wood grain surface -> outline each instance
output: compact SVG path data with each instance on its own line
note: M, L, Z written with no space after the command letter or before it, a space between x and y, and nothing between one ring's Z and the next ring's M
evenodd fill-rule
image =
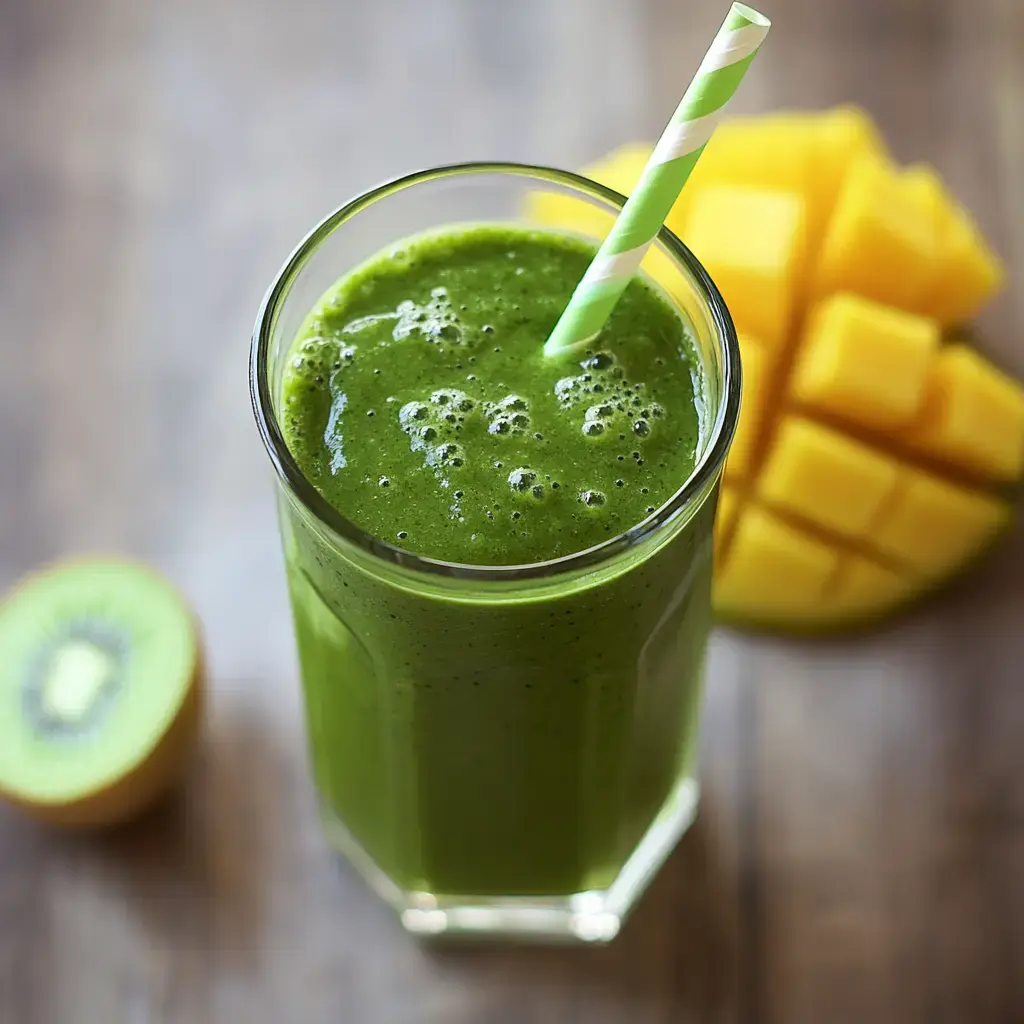
M203 616L214 688L202 753L183 792L141 824L104 839L54 835L0 808L0 1024L555 1022L852 1024L914 1021L1001 1024L1024 1020L1024 545L1021 530L995 559L908 619L863 640L809 644L717 635L705 719L703 812L616 943L601 951L417 946L328 850L317 827L306 770L296 672L268 467L247 407L247 337L263 292L287 251L316 218L362 187L421 164L494 156L574 166L615 144L658 133L725 9L718 0L0 0L0 585L44 560L85 550L119 550L151 560L180 584ZM1024 376L1024 7L1012 0L764 0L776 27L737 99L736 110L856 100L873 111L900 158L933 160L977 215L1011 266L1010 288L983 320L990 355Z

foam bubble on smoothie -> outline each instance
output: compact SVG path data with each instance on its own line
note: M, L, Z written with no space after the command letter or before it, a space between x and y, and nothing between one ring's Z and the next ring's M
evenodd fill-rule
M484 413L488 420L488 433L495 435L521 435L527 432L531 424L528 401L522 396L515 394L509 394L497 402L486 402L483 406Z
M537 480L537 475L535 471L525 467L521 467L512 470L508 476L508 483L511 490L515 493L524 493L531 489L535 484Z
M546 498L547 492L544 484L540 481L538 473L528 467L521 467L511 471L508 476L508 485L513 494L522 496L532 501L539 502Z
M440 388L432 392L429 400L430 404L442 410L444 416L453 415L461 422L467 413L471 412L475 406L475 401L462 390L454 388Z
M393 311L378 313L352 319L342 327L342 333L351 335L376 330L381 323L393 322L391 334L393 341L400 342L415 336L442 347L446 343L460 346L466 343L464 330L445 287L436 287L431 290L430 297L425 303L419 303L411 299L402 300Z
M462 428L467 414L473 411L476 403L462 390L451 388L442 388L432 392L427 401L412 400L406 403L399 409L398 418L401 429L408 436L411 451L423 453L425 466L435 469L459 468L464 464L465 454L463 447L453 439Z
M401 341L416 333L429 342L440 345L446 342L457 345L465 344L464 334L457 314L444 287L436 287L431 290L431 297L425 304L419 304L410 299L400 302L396 310L397 320L391 335L395 341Z
M336 340L316 335L312 335L304 340L296 349L291 361L292 369L319 384L323 382L323 376L328 373L338 347Z
M427 456L427 463L432 466L459 467L463 465L464 459L464 452L461 446L453 442L445 442L428 451Z
M399 411L399 419L404 429L414 427L414 421L421 421L426 419L429 415L429 411L424 403L417 401L411 401L402 406Z
M645 437L651 433L650 416L661 417L665 409L656 403L646 403L650 408L645 407L645 384L630 382L612 354L604 352L589 353L580 363L581 373L560 378L554 386L555 397L564 410L573 410L586 406L580 428L581 434L592 439L627 433Z

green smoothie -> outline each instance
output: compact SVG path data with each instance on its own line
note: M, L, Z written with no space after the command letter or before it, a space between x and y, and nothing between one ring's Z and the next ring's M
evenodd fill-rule
M343 279L318 305L297 342L284 385L284 427L287 441L305 473L331 504L369 534L425 556L475 565L533 563L581 551L642 521L677 490L693 468L698 434L694 390L694 356L681 319L667 301L637 279L617 307L598 345L577 360L544 359L540 348L593 255L591 246L566 238L493 226L409 241Z
M305 519L282 515L315 775L324 803L379 868L402 888L439 893L552 895L608 886L689 767L709 616L711 501L694 522L664 542L622 554L608 567L534 585L510 602L481 590L445 593L331 554L322 534ZM342 278L311 311L289 354L282 385L280 422L287 444L303 474L335 509L368 535L422 557L473 566L520 566L574 554L621 535L652 515L676 493L695 467L704 386L687 324L664 296L638 278L631 284L592 348L568 359L544 359L541 347L595 251L580 239L499 225L482 225L406 239Z

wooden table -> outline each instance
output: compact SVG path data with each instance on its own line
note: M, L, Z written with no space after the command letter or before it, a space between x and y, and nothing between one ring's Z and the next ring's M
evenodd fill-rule
M497 156L575 166L614 144L658 132L724 10L726 0L290 0L2 0L0 13L0 584L50 557L99 547L150 558L181 584L203 617L209 644L214 696L202 755L183 794L143 824L106 839L58 837L0 810L0 1023L5 1024L206 1024L210 1022L699 1022L1012 1022L1024 1014L1024 536L944 596L892 628L857 642L808 644L717 635L710 668L701 816L617 942L605 950L422 949L329 853L316 825L305 765L293 648L266 461L251 420L246 387L247 340L262 293L292 243L327 209L375 180L430 162ZM1024 4L1008 0L765 0L776 29L743 88L736 110L857 100L874 112L900 158L934 161L1009 258L1012 287L985 319L991 356L1024 376Z

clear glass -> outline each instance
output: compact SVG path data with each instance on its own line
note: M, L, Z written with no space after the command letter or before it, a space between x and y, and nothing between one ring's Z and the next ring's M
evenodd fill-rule
M740 403L739 361L735 333L721 297L696 260L672 234L663 230L644 263L690 326L702 369L701 432L696 469L666 504L627 532L584 552L533 565L490 567L461 565L418 557L364 533L327 504L303 476L284 443L277 419L283 368L296 331L313 305L336 279L394 240L442 225L486 221L552 227L605 231L624 197L576 175L546 168L504 164L474 164L428 170L382 185L335 211L300 244L277 277L260 310L252 344L251 385L257 422L278 477L279 515L304 689L312 767L328 838L396 911L409 932L501 935L550 940L609 941L696 813L699 789L695 773L704 655L710 622L713 520L720 477Z

